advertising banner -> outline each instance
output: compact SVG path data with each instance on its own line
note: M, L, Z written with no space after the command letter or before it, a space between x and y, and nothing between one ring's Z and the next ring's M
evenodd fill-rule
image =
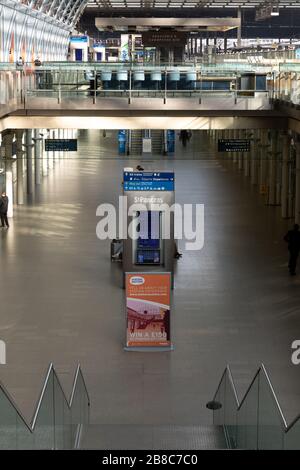
M127 348L142 347L150 348L160 347L171 348L170 329L170 303L171 273L126 273L126 344Z

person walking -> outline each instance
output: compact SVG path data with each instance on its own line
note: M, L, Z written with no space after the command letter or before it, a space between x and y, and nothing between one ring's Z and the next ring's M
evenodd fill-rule
M2 192L2 194L0 200L0 213L1 223L1 227L5 227L9 228L9 224L7 215L8 209L9 200L5 192Z
M290 254L288 268L289 266L289 271L291 275L296 275L296 271L297 261L299 255L300 249L300 236L299 225L295 224L293 228L293 229L288 231L284 238L284 241L288 243L288 249Z

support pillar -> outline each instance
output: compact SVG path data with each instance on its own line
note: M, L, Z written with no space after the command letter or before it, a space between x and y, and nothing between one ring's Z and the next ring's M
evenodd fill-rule
M13 186L13 175L12 166L13 162L12 157L12 148L13 134L9 131L2 132L3 144L5 151L5 191L7 196L9 200L8 210L7 214L8 218L13 218L13 205L14 201Z
M250 140L250 152L245 152L243 153L244 159L244 173L245 177L249 177L250 175L250 161L251 149L253 145L254 135L254 131L252 130L246 134L246 138Z
M238 19L240 20L240 24L237 29L237 47L241 47L241 41L242 27L242 23L241 25L242 19L242 12L241 8L238 8Z
M40 186L41 182L41 143L40 130L35 128L34 133L34 154L35 166L34 164L35 172L35 184Z
M278 135L277 131L271 131L270 138L271 136L271 151L267 153L269 158L268 167L268 205L276 205L276 187L277 177L276 172L277 168L278 148Z
M295 193L295 223L300 224L300 142L296 142L296 164Z
M236 128L233 132L233 137L234 139L238 139L239 137L239 130L237 129ZM233 155L233 163L235 163L236 164L238 160L238 152L234 152Z
M242 152L238 152L238 169L241 171L243 171L244 164L243 163L244 157L244 153ZM240 130L239 133L239 138L242 139L244 138L244 130Z
M33 173L32 154L32 150L33 146L32 141L32 130L27 128L26 133L26 153L27 173L26 171L27 179L27 194L31 195L33 192Z
M259 147L258 147L261 141L260 138L260 131L256 130L254 130L253 137L253 139L251 143L250 162L250 166L251 184L253 185L257 185L258 181L258 163Z
M262 194L266 194L267 192L267 154L269 147L268 135L268 131L262 129L261 134L262 132L261 141L260 162L259 177L260 193Z
M42 166L42 173L43 177L47 176L48 174L49 163L48 158L48 151L47 153L44 149L44 142L45 136L47 139L47 130L45 129L44 128L42 133L43 135L41 142L41 148Z
M281 214L283 218L288 218L289 186L289 171L290 149L290 137L286 132L282 138L283 153L282 156L282 173L281 178L282 182L281 197Z
M17 204L20 205L24 204L24 174L23 153L24 155L23 146L23 139L24 131L22 130L16 130L15 134L16 136L16 145L17 167Z

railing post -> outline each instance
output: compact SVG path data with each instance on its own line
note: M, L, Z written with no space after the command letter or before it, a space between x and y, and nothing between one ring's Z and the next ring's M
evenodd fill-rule
M129 91L128 104L131 104L132 90L132 72L130 67L129 72Z
M200 70L200 87L199 100L199 104L202 104L202 73Z
M164 95L164 104L166 104L167 100L167 68L165 71L165 80Z
M94 88L93 92L94 90L93 97L93 104L96 104L97 88L97 80L96 67L94 70Z
M60 69L58 72L59 76L58 85L58 104L62 103L61 102L61 78Z
M236 83L235 90L234 99L234 103L237 104L238 88L238 75L236 72Z

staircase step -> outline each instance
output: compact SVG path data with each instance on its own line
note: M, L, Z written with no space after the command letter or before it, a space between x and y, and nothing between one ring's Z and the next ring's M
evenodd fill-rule
M195 450L223 449L227 448L222 426L188 426L166 425L162 426L158 425L102 425L92 424L82 429L80 449L119 450Z

